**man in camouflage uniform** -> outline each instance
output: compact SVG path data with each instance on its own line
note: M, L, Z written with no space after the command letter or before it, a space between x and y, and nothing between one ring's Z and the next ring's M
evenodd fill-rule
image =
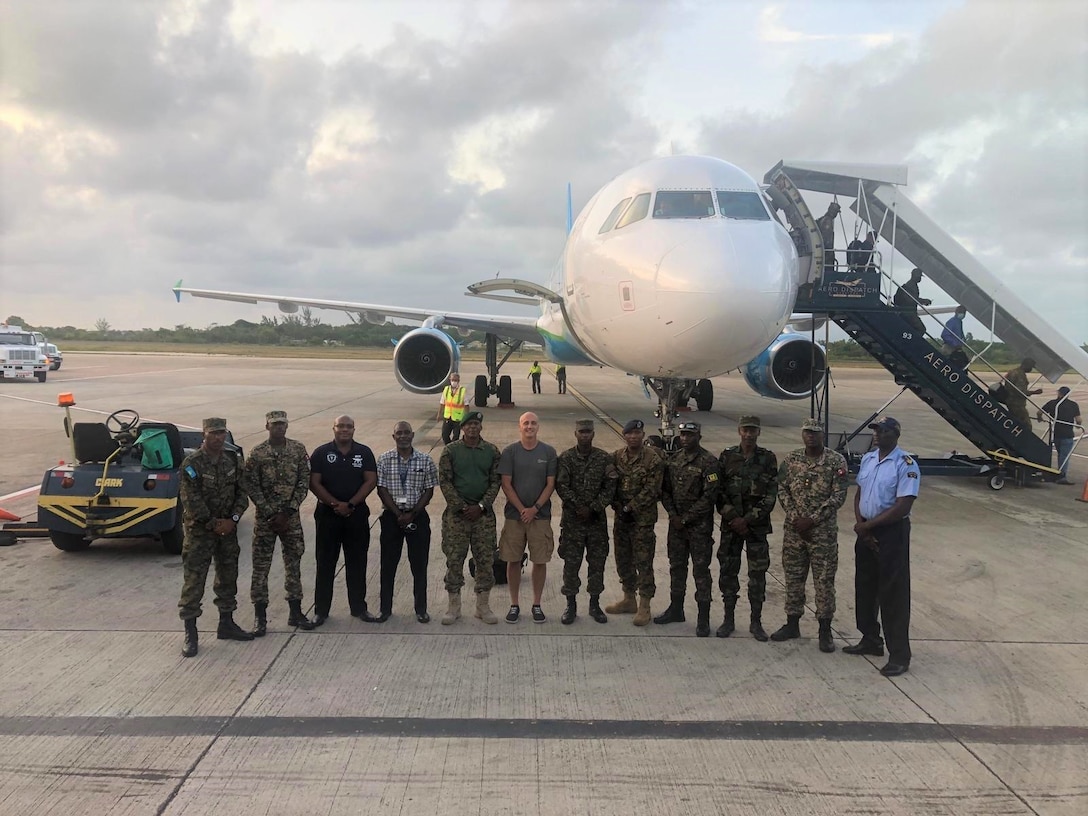
M835 583L838 560L837 511L845 502L847 491L847 462L841 455L824 447L823 427L819 419L806 419L802 426L803 448L792 451L785 457L779 470L779 499L785 514L782 557L786 586L785 610L787 623L771 635L771 640L778 642L799 637L799 621L803 614L805 602L805 586L811 565L819 632L819 649L829 653L835 650L830 624L836 608Z
M713 552L714 510L719 488L718 459L701 446L701 426L695 422L683 422L678 425L680 448L666 462L661 502L669 518L667 546L670 565L671 604L665 612L653 619L657 625L683 621L689 559L692 564L692 572L696 587L695 598L698 608L696 636L707 637L710 632L709 618L713 584L710 569Z
M567 607L561 618L563 624L572 624L577 616L576 596L580 587L579 573L584 555L588 563L587 586L590 597L589 614L597 623L607 623L607 618L599 603L599 597L603 589L603 577L609 546L606 511L615 494L617 474L610 455L592 444L595 434L593 420L578 420L575 424L576 445L560 454L557 463L556 491L562 501L562 511L559 553L564 563L562 594L567 597Z
M1044 393L1042 388L1030 389L1027 376L1034 368L1036 362L1031 358L1025 358L1020 365L1006 373L1004 377L1007 396L1005 402L1009 413L1026 432L1033 433L1030 415L1027 406L1028 397Z
M631 420L623 428L625 446L613 453L613 464L617 472L618 480L613 509L615 513L614 532L614 550L617 570L624 593L624 599L605 608L608 614L635 613L634 626L645 626L651 622L650 602L655 593L653 566L656 540L654 527L658 516L657 506L661 491L665 460L657 450L645 445L644 423L640 420ZM636 605L636 589L639 597Z
M290 611L287 625L305 630L313 630L313 624L301 610L302 592L300 564L305 548L304 536L298 509L309 493L310 464L308 452L301 442L287 438L288 420L286 412L276 410L266 413L266 426L269 436L252 450L245 464L245 487L255 509L252 555L251 599L255 612L253 635L260 638L267 633L268 579L277 536L281 541L286 597Z
M199 649L196 619L200 615L207 574L213 559L215 564L215 604L221 613L217 634L218 639L250 641L254 635L241 629L233 620L232 614L236 607L239 548L237 536L238 521L249 504L244 488L241 463L236 453L225 449L227 429L225 418L203 419L203 442L201 447L185 458L180 471L180 496L185 534L182 555L184 581L179 604L179 615L185 626L183 657L194 657Z
M739 592L739 574L742 550L746 549L748 564L748 594L751 611L749 632L760 642L769 639L761 623L762 606L765 599L766 573L770 564L768 535L772 530L770 515L776 503L778 465L774 452L756 445L762 426L758 416L747 415L740 418L738 428L741 444L723 450L719 458L719 476L721 480L718 507L722 515L721 540L718 556L720 564L719 585L725 605L724 621L715 634L719 637L728 637L735 629L735 608Z
M442 625L452 625L461 615L461 589L464 584L464 563L470 549L475 561L476 617L488 624L496 624L498 619L489 607L489 594L494 585L494 557L497 535L493 505L500 488L498 469L500 453L497 447L481 438L483 414L477 410L466 414L461 423L461 439L453 441L444 448L438 465L439 485L446 502L442 523L442 549L446 559L445 587L449 597L448 610L441 620Z

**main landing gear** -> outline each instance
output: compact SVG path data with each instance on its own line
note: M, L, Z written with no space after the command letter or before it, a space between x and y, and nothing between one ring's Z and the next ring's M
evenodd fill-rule
M713 404L713 386L709 379L692 380L686 379L643 377L642 382L645 388L657 395L659 404L653 415L660 420L659 434L650 435L647 442L667 451L676 450L679 443L676 427L676 420L679 416L678 408L687 406L693 398L699 411L710 411Z
M485 336L485 365L489 374L476 376L474 381L473 404L477 407L486 407L489 395L497 395L499 407L512 406L512 381L509 375L499 375L500 370L513 353L519 349L523 341L517 340L505 344L506 350L501 360L498 359L499 337L490 333Z

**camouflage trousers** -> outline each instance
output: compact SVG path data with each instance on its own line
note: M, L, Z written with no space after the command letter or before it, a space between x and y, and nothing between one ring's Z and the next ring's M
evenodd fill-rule
M638 592L640 596L649 599L654 597L656 589L654 580L653 565L656 543L654 524L645 524L629 523L616 519L613 528L615 561L618 575L625 594Z
M280 538L284 570L285 597L289 601L303 599L303 591L301 583L300 562L305 549L304 534L299 516L297 512L289 517L287 532L280 534L275 533L266 522L259 522L255 525L252 543L252 561L251 600L253 604L267 606L269 602L268 577L273 559L276 539Z
M750 604L761 604L765 601L766 587L766 573L770 565L769 546L766 533L758 533L750 532L744 536L733 533L727 526L723 526L718 556L720 566L719 579L719 588L726 606L735 606L739 595L739 576L742 551L747 550L748 576L748 596Z
M785 614L798 616L803 615L806 601L806 584L810 568L813 580L817 620L832 619L836 609L835 583L838 563L837 525L831 528L821 527L812 529L811 541L805 541L792 529L792 525L787 522L783 538L782 557L786 588Z
M674 597L686 597L686 592L689 560L692 565L692 572L695 584L695 599L697 603L709 603L712 599L713 580L710 571L710 565L713 555L713 517L708 514L703 522L686 526L670 521L668 530L667 547L670 569L670 594Z
M194 619L200 616L208 571L214 560L215 576L213 587L215 595L215 604L221 612L233 612L236 608L237 583L240 548L235 531L221 537L205 530L186 528L182 554L184 580L179 605L179 617L184 620Z
M1005 404L1008 410L1008 415L1015 419L1019 425L1030 433L1033 433L1031 419L1026 402L1016 402L1010 401Z
M443 513L442 526L442 551L446 558L447 568L444 583L447 592L460 592L465 583L464 576L464 564L470 550L476 565L474 589L476 593L488 592L494 587L494 557L497 539L495 515L489 507L475 523L466 522L460 515L447 508Z
M583 525L577 523L562 525L558 553L563 562L563 582L561 592L564 596L576 596L581 586L579 574L584 555L587 565L587 587L589 595L599 595L603 592L604 584L603 580L605 564L609 551L609 543L607 525L603 518L598 522Z

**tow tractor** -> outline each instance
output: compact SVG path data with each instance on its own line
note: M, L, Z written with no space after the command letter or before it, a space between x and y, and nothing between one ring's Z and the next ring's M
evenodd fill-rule
M57 403L65 409L65 430L72 443L73 463L54 466L45 473L39 493L37 526L46 530L54 546L66 552L86 550L95 539L112 538L152 537L160 540L166 553L180 554L184 538L180 500L180 467L186 455L202 445L202 433L197 430L182 430L172 423L143 421L134 409L115 410L104 422L72 422L70 409L76 404L71 394L61 394ZM227 448L241 454L228 431Z

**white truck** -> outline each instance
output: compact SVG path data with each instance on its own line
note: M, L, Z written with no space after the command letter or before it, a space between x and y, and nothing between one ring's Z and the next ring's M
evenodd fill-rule
M39 341L40 333L30 332L19 326L2 323L0 327L0 379L36 379L40 382L46 382L50 361Z

